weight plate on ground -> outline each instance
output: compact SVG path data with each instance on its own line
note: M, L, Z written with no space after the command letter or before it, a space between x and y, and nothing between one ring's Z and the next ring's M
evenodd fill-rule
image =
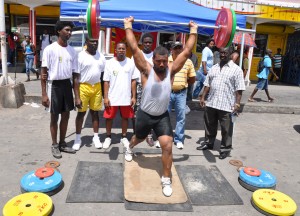
M258 187L250 185L246 183L239 178L238 179L238 180L241 186L242 186L246 189L250 191L255 191L259 189L263 189L260 187ZM265 187L263 188L272 189L276 189L276 185L275 185L271 187Z
M35 171L35 175L40 178L45 178L53 175L54 173L54 169L52 168L46 167L42 167L40 168Z
M16 196L8 201L5 205L3 209L3 216L20 215L25 216L40 215L44 216L48 215L52 212L53 208L53 206L52 199L47 195L42 193L36 192L28 192L30 193L26 193Z
M236 18L235 11L232 9L230 9L232 14L232 22L233 20L231 35L227 45L225 46L228 47L232 44L232 43L236 30Z
M261 171L261 175L259 176L251 176L245 173L243 168L239 173L239 178L244 182L252 186L254 186L260 188L270 188L276 185L276 177L274 176L269 172L263 170L259 170Z
M253 204L263 211L270 214L275 215L292 215L296 214L297 206L293 199L287 195L281 192L275 190L269 189L260 189L255 191L252 195L252 200Z
M57 161L50 161L48 162L44 165L45 167L56 168L60 166L60 163Z
M52 176L44 178L40 178L35 175L35 171L32 171L23 176L23 177L21 180L21 187L24 191L31 192L49 192L54 190L59 187L62 183L62 177L60 173L56 171L54 171L54 173Z
M87 26L88 34L89 38L92 38L91 22L91 18L92 2L93 0L88 0L88 6L86 16L87 20L86 24Z
M240 167L244 165L243 164L241 161L237 160L230 160L229 163L234 166Z
M215 25L219 27L219 28L214 30L214 39L215 43L218 48L222 48L226 47L229 42L231 35L233 22L232 17L232 13L230 9L224 8L222 9L221 9L218 15Z
M251 167L246 167L242 170L248 175L253 176L260 176L261 175L261 171L255 168Z
M98 40L99 36L100 26L100 21L99 23L98 18L100 15L100 9L99 0L92 0L91 15L90 19L91 23L91 31L92 38Z
M246 167L242 166L239 166L241 167L237 167L237 171L239 172Z

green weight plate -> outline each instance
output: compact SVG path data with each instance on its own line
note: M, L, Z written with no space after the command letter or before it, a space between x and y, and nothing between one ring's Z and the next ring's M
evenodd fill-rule
M88 0L88 6L86 16L87 14L87 22L86 22L88 33L89 38L92 38L92 34L91 25L92 25L91 20L91 16L92 6L93 0Z
M233 20L232 25L232 30L230 38L227 45L225 46L228 47L232 44L232 43L236 30L236 18L235 11L232 9L230 9L232 14L232 22Z

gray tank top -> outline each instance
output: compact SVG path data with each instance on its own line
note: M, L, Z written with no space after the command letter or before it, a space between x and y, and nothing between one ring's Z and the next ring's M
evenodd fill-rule
M152 68L148 77L146 84L143 89L141 102L141 106L140 108L145 112L149 114L154 116L158 116L161 115L167 111L169 103L171 90L171 86L170 73L168 69L167 68L167 73L166 78L162 81L156 81L154 77L154 72L153 68Z

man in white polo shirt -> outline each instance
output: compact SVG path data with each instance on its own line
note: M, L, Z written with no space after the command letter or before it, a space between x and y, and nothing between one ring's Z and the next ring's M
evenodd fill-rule
M103 116L106 120L106 138L103 144L103 148L108 148L111 144L111 132L112 124L118 110L119 108L121 113L122 121L122 135L120 143L124 145L129 145L129 142L126 136L128 127L128 118L134 118L134 112L133 108L136 102L136 79L138 78L138 74L134 72L135 65L134 65L133 61L126 57L126 44L123 42L118 42L115 51L117 56L107 61L105 68L103 79L104 81L104 100L105 110Z
M81 131L85 115L88 108L89 108L92 119L93 130L94 132L93 142L96 148L102 148L102 143L101 143L98 135L99 125L99 116L98 112L102 106L102 95L100 79L102 71L104 71L105 63L106 61L104 56L97 51L98 45L98 40L90 39L87 36L86 43L87 49L80 52L78 56L78 70L80 73L80 79L76 79L75 82L79 82L79 85L75 85L78 87L77 91L79 91L81 103L77 115L75 122L76 126L76 137L74 143L72 147L76 151L80 149L82 141L81 140Z

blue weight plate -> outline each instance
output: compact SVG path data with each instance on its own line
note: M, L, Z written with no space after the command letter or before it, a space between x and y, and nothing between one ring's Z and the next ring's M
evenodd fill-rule
M260 188L270 188L276 185L276 177L269 172L260 169L261 173L261 175L259 176L251 176L245 173L243 169L239 171L239 177L241 180L249 185L254 186Z
M44 192L44 193L52 191L58 188L62 183L62 178L61 174L57 171L55 170L54 174L51 176L44 178L39 178L36 176L35 175L35 171L32 171L23 176L23 177L21 180L21 187L24 191L31 192Z

